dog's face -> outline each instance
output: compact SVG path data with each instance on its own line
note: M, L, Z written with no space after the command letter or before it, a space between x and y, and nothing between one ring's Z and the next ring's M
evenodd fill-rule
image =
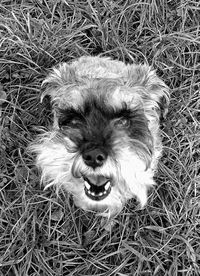
M167 87L147 65L126 65L121 62L99 57L84 57L69 65L65 63L54 69L44 82L45 88L43 96L50 95L52 102L54 117L53 129L39 137L32 147L37 154L37 165L42 169L42 179L46 187L54 185L58 188L62 187L72 194L77 206L87 210L94 210L112 215L120 211L128 199L136 197L143 207L147 200L147 189L154 184L153 176L162 147L159 135L159 117L166 112L169 96Z

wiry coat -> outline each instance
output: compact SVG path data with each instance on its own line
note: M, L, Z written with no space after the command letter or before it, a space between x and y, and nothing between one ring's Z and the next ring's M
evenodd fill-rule
M154 183L153 176L156 169L158 160L162 151L162 145L159 133L159 118L166 114L169 101L169 93L168 88L164 83L148 65L126 65L122 62L100 57L83 57L69 64L63 63L54 69L43 82L45 89L42 97L48 94L51 98L54 116L53 129L38 137L31 147L37 155L36 162L41 169L43 182L46 187L54 184L58 188L63 188L73 196L76 204L84 209L100 211L112 215L118 213L129 199L136 197L143 207L147 201L147 191ZM98 162L85 159L98 151Z

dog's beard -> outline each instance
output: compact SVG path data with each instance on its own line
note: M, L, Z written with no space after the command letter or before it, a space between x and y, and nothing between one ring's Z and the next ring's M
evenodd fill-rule
M120 142L120 147L115 149L116 153L115 158L109 156L103 166L98 167L94 169L85 164L80 153L76 150L76 146L68 137L62 138L58 137L58 133L47 132L46 134L40 137L40 142L33 145L31 149L37 153L37 165L42 169L42 182L45 183L45 189L53 185L58 189L63 188L73 196L75 204L85 210L92 210L101 212L106 216L113 216L120 212L127 200L136 197L139 201L142 208L147 203L147 193L148 187L154 185L153 176L153 170L147 166L148 161L142 155L142 150L139 155L136 150L130 149L129 145L122 145ZM103 182L103 185L95 188L89 181L90 178L95 179L101 178ZM117 140L115 145L118 145Z

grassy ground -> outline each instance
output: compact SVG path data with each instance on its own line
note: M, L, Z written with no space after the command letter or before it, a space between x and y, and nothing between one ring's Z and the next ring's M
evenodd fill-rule
M199 275L200 257L200 114L199 72L200 68L200 31L199 27L200 5L198 0L184 0L180 1L154 0L115 0L80 0L43 0L0 0L0 90L2 111L0 152L0 275L5 276L36 276L81 275L152 276ZM159 165L159 170L156 177L158 185L151 193L148 204L144 210L136 210L134 201L129 204L117 218L111 233L106 232L99 227L99 219L76 208L70 200L66 203L66 198L62 193L58 199L53 190L44 191L40 186L38 173L34 166L34 159L26 149L37 133L37 126L47 127L51 121L48 103L39 104L40 85L49 68L62 61L68 61L78 56L104 54L126 62L147 62L155 67L158 73L171 88L171 102L167 118L162 127L163 131L164 153Z

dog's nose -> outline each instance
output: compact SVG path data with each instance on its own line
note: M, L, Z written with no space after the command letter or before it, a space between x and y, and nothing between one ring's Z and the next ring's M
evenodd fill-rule
M95 168L99 166L102 166L107 157L107 155L100 149L92 149L94 150L89 150L85 152L82 154L84 162L85 162L85 164L93 168Z

